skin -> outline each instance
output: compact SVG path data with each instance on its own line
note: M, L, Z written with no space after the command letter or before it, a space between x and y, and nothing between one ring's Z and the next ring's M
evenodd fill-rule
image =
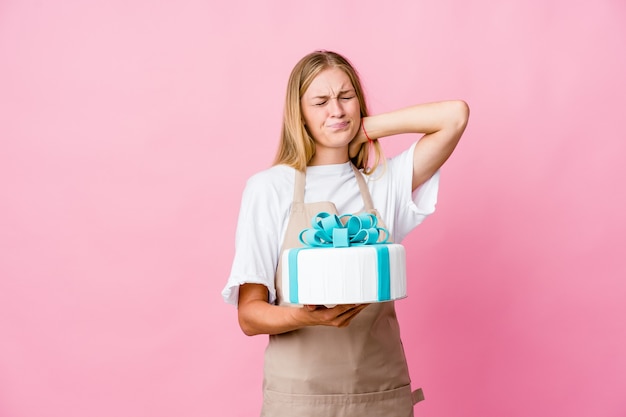
M349 145L359 131L361 119L359 102L351 82L346 73L339 68L331 68L320 73L313 81L301 99L301 106L304 124L310 135L314 138L316 145L316 152L309 164L310 165L338 164L347 162Z
M316 152L309 165L339 164L347 162L368 139L360 128L361 122L359 103L349 78L341 69L331 68L323 71L315 78L301 99L303 123L316 143ZM415 147L412 185L413 191L431 177L449 157L455 148L466 126L470 110L464 101L445 101L417 105L382 114L363 118L363 125L371 140L406 133L419 133L424 134ZM239 291L238 317L240 326L246 335L283 333L304 327L320 325L338 327L346 327L368 305L341 305L331 308L320 306L304 306L297 308L269 304L268 287L258 284L243 284Z

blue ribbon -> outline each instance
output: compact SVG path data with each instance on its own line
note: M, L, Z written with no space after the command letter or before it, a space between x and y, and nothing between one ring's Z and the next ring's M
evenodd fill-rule
M378 301L387 301L391 300L391 293L389 252L388 245L384 244L376 244L370 246L376 250L378 272ZM303 251L313 249L312 247L306 247L302 248L294 248L289 250L289 302L296 304L300 303L299 302L298 263L297 263L299 254Z
M341 247L356 246L380 243L381 244L386 243L389 237L389 233L387 229L381 227L377 227L377 217L370 213L362 213L354 215L348 214L339 216L325 212L320 212L312 219L312 228L302 230L299 236L299 240L303 245L311 247ZM384 237L379 243L382 234Z

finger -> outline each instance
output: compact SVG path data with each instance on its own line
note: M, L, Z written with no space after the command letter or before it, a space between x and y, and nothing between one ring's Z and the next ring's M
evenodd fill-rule
M359 305L348 310L343 313L337 317L337 322L338 327L344 327L348 326L353 319L362 311L367 307L367 303L366 305Z
M359 308L360 307L356 305L352 305L352 306L342 309L343 311L338 314L337 317L339 317L350 314Z
M344 320L344 316L349 316L350 312L354 307L347 305L341 305L331 308L318 309L314 310L309 310L310 314L317 320L319 324L325 325L336 326Z
M341 305L331 308L318 308L321 306L316 306L316 309L307 309L312 318L317 324L338 327L345 327L352 319L356 315L365 308L368 304L351 304L347 305Z

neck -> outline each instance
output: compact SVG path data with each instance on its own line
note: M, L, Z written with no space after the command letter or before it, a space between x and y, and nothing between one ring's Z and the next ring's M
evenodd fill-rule
M326 149L317 147L315 153L311 159L308 165L311 166L321 165L340 164L345 163L349 161L348 149L347 147L340 149Z

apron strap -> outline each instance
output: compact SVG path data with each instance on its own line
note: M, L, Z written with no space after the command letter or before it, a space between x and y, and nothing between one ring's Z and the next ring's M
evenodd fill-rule
M368 188L363 177L363 175L352 163L351 165L355 175L363 201L365 205L365 209L369 211L374 210L373 202Z
M414 405L419 402L424 400L424 396L422 388L420 388L412 392L412 396L413 404Z
M294 193L293 200L294 203L304 203L305 179L305 173L302 171L296 169L295 172Z
M366 210L370 211L374 210L373 200L370 193L362 173L352 164L351 164L364 204ZM304 203L305 184L306 180L305 172L296 169L295 172L294 190L293 203Z

